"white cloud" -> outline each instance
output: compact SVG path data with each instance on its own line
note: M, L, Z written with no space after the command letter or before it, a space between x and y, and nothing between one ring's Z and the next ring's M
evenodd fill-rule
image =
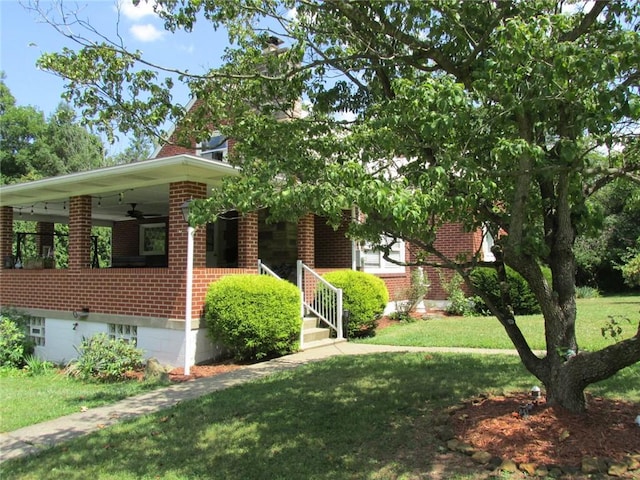
M156 2L155 1L141 0L137 6L134 5L132 0L118 0L118 6L119 10L125 18L135 21L143 18L147 16L156 16L153 8Z
M164 31L160 30L151 24L136 24L130 27L130 33L138 40L142 42L153 42L161 38L165 33Z

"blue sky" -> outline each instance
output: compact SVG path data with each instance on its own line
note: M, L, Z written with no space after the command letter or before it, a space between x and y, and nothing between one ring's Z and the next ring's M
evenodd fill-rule
M186 68L195 73L219 65L223 50L227 44L227 35L223 32L216 32L209 22L198 22L191 34L182 32L174 34L164 31L161 20L153 13L151 5L141 0L139 7L133 7L130 0L91 0L77 1L63 0L62 4L69 11L77 11L79 18L86 20L97 30L114 39L117 32L128 48L142 50L146 56L156 62L169 66ZM0 0L0 68L6 75L5 81L19 105L32 105L48 115L54 111L60 102L63 91L63 80L50 73L38 70L36 62L41 53L59 51L64 47L78 48L75 44L66 38L32 12L23 7L29 0ZM187 90L183 89L176 94L176 101L185 105L189 99ZM56 6L60 1L39 0L42 9L50 9ZM88 34L79 28L73 32Z

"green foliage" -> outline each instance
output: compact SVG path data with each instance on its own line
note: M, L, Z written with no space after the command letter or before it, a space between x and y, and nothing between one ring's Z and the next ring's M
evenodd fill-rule
M395 300L396 311L392 313L392 317L401 321L408 322L413 320L412 314L428 294L429 286L428 279L425 272L421 269L413 269L411 272L411 281L410 286L396 293L397 300Z
M32 349L26 336L24 327L13 319L8 317L3 314L0 318L0 367L18 368L24 365L25 355L29 354Z
M586 201L617 178L636 177L640 169L637 134L640 123L640 96L637 88L640 60L640 2L586 2L579 8L568 9L562 1L478 2L471 1L363 2L291 1L286 6L297 15L283 16L280 2L235 0L220 2L168 2L158 12L168 29L191 29L196 19L205 18L229 32L232 46L225 51L224 65L205 72L180 72L176 75L199 101L178 130L181 140L200 139L215 125L236 142L229 161L238 166L240 175L226 178L191 218L201 224L234 207L241 213L267 207L274 219L294 220L313 211L338 225L346 207L355 206L360 214L349 223L349 236L384 248L384 238L405 239L429 254L416 253L416 262L461 271L474 267L476 252L452 253L437 235L443 224L456 224L469 233L485 227L493 234L505 262L538 286L544 280L538 264L550 265L554 275L554 289L538 290L544 312L561 312L546 319L548 352L575 342L575 265L573 252L575 235L592 232L601 215ZM171 103L174 82L145 62L141 52L129 52L99 36L94 43L76 34L81 49L43 55L38 65L69 79L67 97L84 107L85 117L106 127L121 126L123 130L151 131L185 113ZM265 24L288 42L274 54L265 54ZM639 359L637 347L632 355L608 356L611 373ZM535 375L559 381L561 372L544 372L545 364L526 362ZM583 368L589 370L602 360L602 354L587 358ZM605 162L596 161L589 153L603 149L609 153ZM300 98L311 106L299 114ZM553 384L554 391L570 392Z
M587 286L582 286L580 287L576 287L576 298L598 298L600 295L599 289L591 287Z
M603 188L589 199L588 208L596 214L592 227L577 238L574 249L577 268L577 281L579 285L588 285L611 292L621 291L634 285L627 280L624 267L631 258L640 252L640 196L640 186L621 178Z
M110 382L124 380L126 373L141 367L143 360L142 351L138 349L132 344L122 339L110 339L106 333L100 333L88 338L83 338L81 344L77 347L78 357L70 362L67 366L66 371L68 375L85 380L93 380Z
M538 302L524 278L516 272L507 267L507 278L509 286L509 295L511 298L513 311L515 315L527 315L540 313L541 309ZM501 291L496 270L491 268L477 268L471 274L472 283L476 289L486 293L494 304L499 306L503 306L501 295ZM474 311L479 314L486 315L490 314L488 307L479 296L474 299Z
M463 280L460 274L457 273L453 274L448 280L442 271L439 271L440 283L447 296L447 300L448 304L445 309L448 314L453 315L463 316L471 314L472 311L470 299L466 295L462 288Z
M380 278L368 273L351 270L338 270L324 274L323 278L334 286L343 290L343 309L349 311L349 318L347 328L347 334L348 338L367 336L373 334L377 321L382 314L389 300L389 294L385 284Z
M631 324L631 320L627 317L620 315L609 315L605 326L601 328L601 331L603 338L610 338L616 342L620 341L623 333L623 328L622 325L625 320L627 324Z
M264 275L244 275L227 276L211 284L205 297L205 316L209 334L213 341L220 342L230 349L235 358L241 360L252 360L274 355L283 355L297 350L301 325L300 306L300 296L296 287L289 282Z
M54 364L48 361L42 359L32 354L25 356L24 363L24 369L29 376L33 376L44 375L48 373L53 370Z
M77 123L75 112L67 104L60 104L55 112L46 120L42 112L30 106L16 106L15 99L1 77L0 80L0 120L0 161L1 171L0 184L16 183L85 170L105 165L102 142L99 137L90 133Z
M636 287L640 286L640 253L633 257L626 263L621 267L621 270L626 284L632 287Z

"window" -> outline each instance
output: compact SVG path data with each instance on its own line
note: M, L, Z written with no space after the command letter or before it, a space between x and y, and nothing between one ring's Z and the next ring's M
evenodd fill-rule
M363 271L371 273L405 273L405 267L388 261L383 258L383 252L374 248L370 245L366 245L362 251L361 262L363 261ZM392 245L388 256L395 261L404 262L405 258L405 242L399 239L395 244Z
M45 319L41 317L28 317L27 324L27 335L29 339L33 342L35 346L45 346Z
M144 224L140 225L140 255L164 255L166 252L166 244L167 240L166 233L166 225L163 223L154 223L152 224Z
M108 324L108 333L109 339L121 339L128 343L135 345L137 345L137 326L130 325L112 324Z
M203 157L215 160L224 161L226 158L228 151L228 141L226 136L222 135L218 132L215 132L210 138L209 140L200 144L198 154Z

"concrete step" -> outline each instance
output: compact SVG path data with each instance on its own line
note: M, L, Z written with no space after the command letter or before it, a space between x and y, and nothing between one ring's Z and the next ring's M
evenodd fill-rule
M304 343L301 349L302 351L309 350L315 348L323 347L341 343L346 342L346 339L340 339L340 340L333 338L325 338L327 339L313 341Z
M304 343L311 342L319 340L328 339L330 336L330 329L326 328L309 328L303 330L303 335Z
M302 325L303 330L305 330L313 328L318 328L319 326L319 320L317 317L313 316L305 316L303 319L303 327Z

